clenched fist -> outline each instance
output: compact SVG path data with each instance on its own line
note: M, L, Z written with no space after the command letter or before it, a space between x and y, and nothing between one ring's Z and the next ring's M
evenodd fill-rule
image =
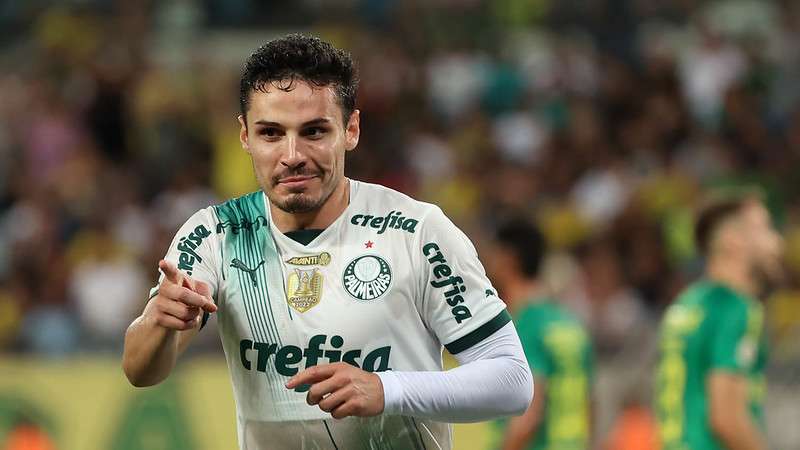
M285 384L289 390L305 384L311 385L307 395L307 404L312 405L318 405L320 409L331 414L336 420L350 416L366 417L380 415L384 410L384 398L383 385L379 376L342 362L332 364L310 367L297 374Z

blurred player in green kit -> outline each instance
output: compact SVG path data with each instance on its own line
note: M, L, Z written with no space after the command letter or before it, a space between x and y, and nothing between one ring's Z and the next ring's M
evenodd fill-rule
M773 227L768 212L759 196L752 192L719 199L703 208L696 221L695 236L698 248L706 260L705 276L688 287L667 310L662 324L660 342L660 359L657 371L655 404L663 450L761 450L767 448L763 430L763 399L765 391L764 368L766 361L766 352L762 306L756 297L781 276L782 239Z
M525 415L495 422L495 448L506 450L584 450L590 447L591 389L593 374L593 356L589 337L579 320L552 298L538 279L541 262L545 253L545 241L540 231L527 221L517 219L502 225L497 231L489 262L489 268L493 283L497 286L511 313L526 356L534 376L536 394Z

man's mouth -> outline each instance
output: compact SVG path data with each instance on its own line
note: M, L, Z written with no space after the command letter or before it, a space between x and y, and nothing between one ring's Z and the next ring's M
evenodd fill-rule
M317 177L316 175L295 175L293 176L285 177L278 179L278 184L282 185L290 189L297 188L301 188L305 186L309 181Z

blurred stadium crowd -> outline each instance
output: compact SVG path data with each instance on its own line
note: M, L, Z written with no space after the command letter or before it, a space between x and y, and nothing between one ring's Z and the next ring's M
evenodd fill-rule
M194 210L255 189L250 161L238 145L237 86L242 60L266 38L297 29L319 34L352 51L361 73L362 140L348 161L349 176L383 184L440 205L481 247L501 217L528 214L543 228L553 249L546 270L548 284L585 320L594 337L601 367L598 394L615 405L646 401L655 350L654 337L661 311L680 288L700 273L702 263L694 254L691 232L693 208L706 193L726 187L755 184L767 191L770 207L787 240L787 283L767 299L772 381L792 385L800 375L800 87L800 3L792 1L612 0L428 0L318 0L258 2L246 0L177 0L154 2L95 0L57 2L41 1L0 3L0 352L56 357L87 351L119 351L124 329L141 310L157 275L156 264L178 227ZM217 336L209 331L197 350L218 351Z

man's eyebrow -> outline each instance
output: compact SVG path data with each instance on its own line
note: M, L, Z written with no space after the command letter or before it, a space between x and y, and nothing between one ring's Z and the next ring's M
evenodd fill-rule
M254 122L254 124L259 125L282 128L284 126L280 124L280 123L262 120L259 120Z
M324 117L319 117L305 122L301 124L301 128L317 125L322 125L326 124L331 123L331 119ZM285 128L281 123L264 120L257 120L253 124L263 126L281 128Z
M329 119L324 117L320 117L303 123L301 126L303 127L307 127L317 125L324 125L329 123L332 121Z

